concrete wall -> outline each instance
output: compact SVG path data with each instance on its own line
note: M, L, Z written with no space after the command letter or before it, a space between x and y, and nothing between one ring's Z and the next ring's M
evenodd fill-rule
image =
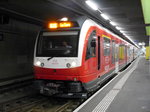
M4 40L0 41L0 82L19 78L21 77L33 75L33 57L34 45L36 37L40 28L39 26L28 23L21 21L13 19L10 19L9 24L0 24L0 34L3 34L3 39Z

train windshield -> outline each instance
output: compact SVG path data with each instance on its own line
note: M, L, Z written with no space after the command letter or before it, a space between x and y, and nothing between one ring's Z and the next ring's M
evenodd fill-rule
M44 32L40 34L37 46L37 56L48 57L77 57L78 43L79 38L78 33L80 32L76 31L64 31L60 32Z

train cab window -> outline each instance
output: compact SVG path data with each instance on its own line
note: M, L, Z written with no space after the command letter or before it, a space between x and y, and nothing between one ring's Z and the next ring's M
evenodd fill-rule
M104 38L104 45L103 43L104 47L104 56L109 56L110 54L110 39L105 37Z
M95 39L96 35L96 31L94 30L90 35L88 39L87 49L86 54L86 60L92 57L96 57L96 37Z
M39 37L37 48L37 56L54 57L77 57L78 53L78 42L79 38L78 33L80 32L76 31L61 31L63 32L57 31L59 32L42 32Z

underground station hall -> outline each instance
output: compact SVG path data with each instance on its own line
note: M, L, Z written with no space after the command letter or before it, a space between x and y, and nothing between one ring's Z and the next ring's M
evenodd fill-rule
M0 112L150 112L150 0L0 0Z

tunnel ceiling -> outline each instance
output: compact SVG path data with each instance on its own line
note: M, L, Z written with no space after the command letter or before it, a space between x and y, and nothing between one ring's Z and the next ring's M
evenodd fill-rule
M25 21L30 22L41 25L45 21L52 20L56 20L65 16L72 18L72 17L85 15L91 18L105 26L110 30L121 36L125 39L128 40L121 33L106 21L102 18L101 17L99 12L93 10L85 4L85 0L29 0L1 0L0 3L0 14L5 14L9 15L9 16L17 19L21 19ZM149 39L146 35L144 20L140 0L91 0L98 4L99 9L104 13L107 14L112 21L116 23L118 27L121 27L121 30L125 32L126 35L130 36L133 41L138 42L145 42L147 46L148 45Z

